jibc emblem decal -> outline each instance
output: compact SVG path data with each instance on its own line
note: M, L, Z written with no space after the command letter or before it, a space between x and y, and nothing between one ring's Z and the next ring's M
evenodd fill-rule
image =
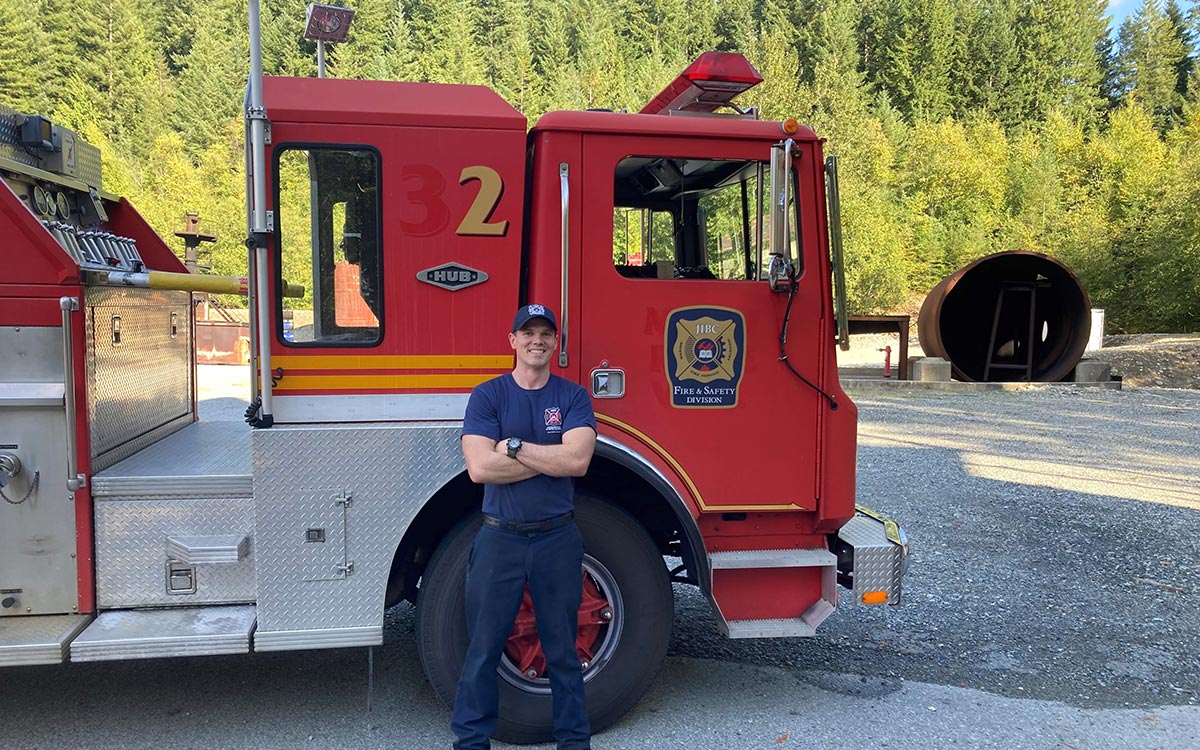
M745 349L745 322L741 313L733 309L714 307L678 308L669 314L666 324L666 365L673 406L683 408L730 408L737 405L738 389L743 372Z

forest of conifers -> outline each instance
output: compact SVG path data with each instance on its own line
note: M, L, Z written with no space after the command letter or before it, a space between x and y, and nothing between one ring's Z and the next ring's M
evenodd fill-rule
M1187 0L1145 0L1122 24L1110 30L1106 0L347 0L357 10L349 40L329 51L329 76L489 84L532 121L548 109L639 108L699 53L711 49L745 52L766 80L738 101L775 120L790 116L812 124L841 160L841 190L851 304L858 313L903 308L947 274L978 256L1011 248L1039 251L1060 258L1081 277L1095 307L1106 308L1110 331L1196 331L1200 326L1200 35L1200 6ZM105 189L127 196L165 237L182 228L185 210L200 211L203 229L221 235L209 259L216 272L244 274L244 210L240 114L248 60L245 0L0 0L0 102L77 129L105 153ZM268 74L315 75L315 46L302 40L304 0L263 0L264 66Z

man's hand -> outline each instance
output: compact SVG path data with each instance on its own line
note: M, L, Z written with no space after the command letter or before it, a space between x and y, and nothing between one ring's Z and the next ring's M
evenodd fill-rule
M596 439L596 432L590 427L577 427L562 434L562 445L541 445L525 442L517 454L517 462L535 472L555 477L581 477L587 472L594 450Z
M516 482L536 476L539 472L507 456L506 439L498 442L479 435L463 435L461 439L463 452L470 478L474 483L507 484Z

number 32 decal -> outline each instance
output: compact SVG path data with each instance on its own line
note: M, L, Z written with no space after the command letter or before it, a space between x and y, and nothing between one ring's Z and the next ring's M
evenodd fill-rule
M410 188L406 192L407 203L424 213L421 221L399 221L404 233L416 236L428 236L438 233L449 221L451 212L442 197L445 191L445 179L432 165L408 164L401 170L401 182ZM459 178L459 186L467 186L469 182L479 181L479 188L475 198L456 230L458 236L505 236L509 225L507 220L489 221L503 194L503 181L496 169L480 165L464 167Z

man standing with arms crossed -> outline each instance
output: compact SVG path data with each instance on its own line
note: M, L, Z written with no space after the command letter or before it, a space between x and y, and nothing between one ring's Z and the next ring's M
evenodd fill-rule
M577 615L581 600L583 540L573 518L574 478L586 474L596 442L596 423L589 395L583 387L550 373L550 361L558 346L557 322L551 309L532 303L518 309L508 338L515 353L515 370L475 387L465 414L461 444L471 480L485 485L483 502L484 524L475 540L468 565L465 600L470 642L455 697L452 725L456 737L455 750L488 750L498 716L498 664L528 583L552 689L554 734L559 750L589 750L590 737L581 667L576 651Z

